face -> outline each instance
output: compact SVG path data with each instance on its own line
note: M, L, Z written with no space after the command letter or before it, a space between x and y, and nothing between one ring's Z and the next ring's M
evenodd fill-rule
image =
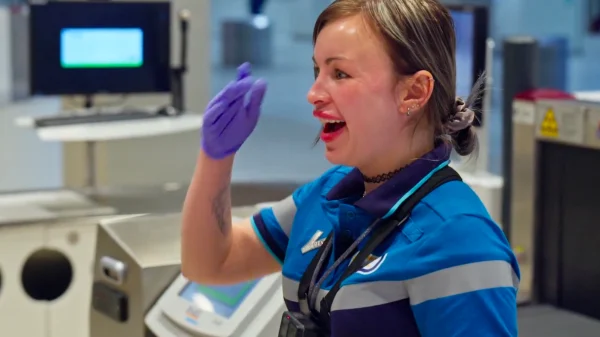
M383 154L389 154L398 144L400 136L407 125L406 111L402 112L402 103L406 95L403 84L395 74L393 65L380 40L369 28L361 16L353 16L328 23L320 33L314 47L314 57L316 79L307 96L308 100L314 107L314 114L324 126L320 136L326 147L326 157L331 163L365 168Z

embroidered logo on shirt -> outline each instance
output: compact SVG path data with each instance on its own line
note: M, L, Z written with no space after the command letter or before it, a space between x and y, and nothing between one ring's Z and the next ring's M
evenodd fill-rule
M367 275L372 273L376 271L383 263L387 255L388 254L385 254L381 256L369 255L363 264L363 267L357 271L358 274Z
M323 244L326 238L318 239L322 236L323 232L319 230L317 230L313 236L311 238L301 249L302 254L304 254L313 250L316 249L320 248Z

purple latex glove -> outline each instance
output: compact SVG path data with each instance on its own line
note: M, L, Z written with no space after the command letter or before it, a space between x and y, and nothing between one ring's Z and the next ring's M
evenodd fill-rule
M244 63L238 69L237 80L230 83L215 97L209 103L205 111L202 129L202 145L206 154L214 159L221 159L234 153L239 149L255 128L260 114L260 109L266 90L266 82L261 79L256 80L251 77L251 68L249 63Z

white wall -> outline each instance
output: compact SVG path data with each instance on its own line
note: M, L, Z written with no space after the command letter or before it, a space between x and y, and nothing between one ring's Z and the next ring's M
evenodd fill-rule
M500 41L506 36L518 34L518 35L549 36L556 35L568 38L571 50L577 52L584 51L584 38L586 34L584 15L586 8L586 1L578 0L569 1L565 0L493 0L492 26L492 36Z
M60 101L57 97L47 99L37 99L6 106L0 108L0 191L11 191L23 189L52 188L58 188L63 184L62 173L62 146L57 143L46 143L39 140L32 130L19 128L14 125L14 119L28 115L38 116L56 113L60 107Z
M573 51L582 51L585 33L586 35L584 16L585 1L577 0L570 1L562 0L529 0L521 2L523 7L522 16L522 30L533 35L561 35L567 37L571 46Z
M6 191L22 189L55 188L62 185L62 148L59 144L45 143L41 142L32 131L15 127L14 122L15 118L27 115L42 115L56 113L60 107L60 101L56 98L33 100L16 104L8 104L8 100L12 95L12 84L10 40L10 14L8 8L0 6L0 191Z
M330 0L297 0L289 4L290 8L289 13L289 19L291 24L293 35L296 38L304 39L310 41L312 40L313 26L320 13L333 1Z
M12 91L11 88L10 56L10 32L9 28L10 24L9 8L0 6L0 106L7 102Z
M495 40L500 41L505 37L514 35L521 34L522 5L523 1L521 0L497 0L492 2L493 10L490 18L491 22L490 27L490 34Z

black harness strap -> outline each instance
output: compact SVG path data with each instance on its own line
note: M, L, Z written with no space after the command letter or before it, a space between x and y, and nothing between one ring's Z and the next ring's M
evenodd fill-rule
M363 248L359 252L342 275L327 294L320 302L320 309L317 313L308 302L308 307L324 330L330 331L330 317L332 304L337 293L340 290L342 282L351 275L363 267L365 261L381 243L385 240L395 231L401 231L409 217L414 207L427 195L438 187L448 182L458 180L462 180L459 174L448 165L436 172L421 186L401 204L399 208L388 218L381 222L374 229ZM321 273L317 269L318 262L323 256L326 246L333 237L333 232L331 232L326 239L302 276L298 290L298 296L300 301L306 301L311 280L314 273ZM327 255L326 259L330 259Z

